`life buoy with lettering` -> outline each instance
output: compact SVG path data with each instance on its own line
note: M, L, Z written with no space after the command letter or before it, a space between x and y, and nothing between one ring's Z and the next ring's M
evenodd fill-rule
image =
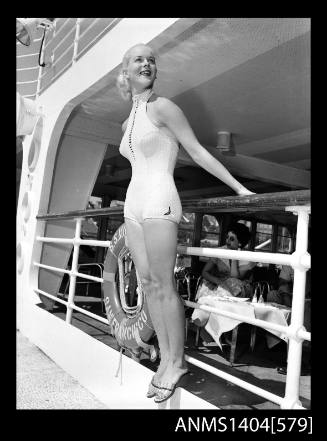
M153 326L150 317L146 300L144 294L140 292L141 287L137 288L142 296L142 302L133 315L131 316L125 312L122 306L119 289L119 281L121 274L119 274L119 259L128 253L128 248L125 243L126 231L125 224L122 224L117 230L112 238L107 253L104 264L102 292L106 313L112 333L120 346L132 350L139 350L141 347L146 348L150 347L147 343L154 334Z

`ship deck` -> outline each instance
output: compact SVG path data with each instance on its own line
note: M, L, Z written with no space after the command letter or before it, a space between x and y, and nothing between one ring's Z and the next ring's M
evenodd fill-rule
M209 345L203 342L201 336L196 347L196 327L190 323L188 330L188 335L185 345L185 354L215 367L275 394L283 396L285 391L286 376L277 372L277 367L285 365L287 352L286 344L282 341L271 349L267 348L264 336L264 330L258 328L256 342L253 352L249 348L249 324L240 324L234 364L230 366L229 359L230 345L224 344L221 349L216 345ZM273 403L234 384L216 376L189 363L191 374L184 388L222 410L233 409L280 409L279 405ZM109 333L109 327L101 322L75 311L73 315L72 325L105 344L119 351L116 340ZM300 401L305 408L310 409L311 405L311 374L302 370L300 380ZM101 316L105 317L101 304L101 299L96 297L76 296L75 303L79 306ZM147 354L142 354L140 363L154 372L159 362L151 362ZM52 314L65 320L66 308L59 304L54 307ZM310 350L307 346L303 350L302 365L307 368L310 364ZM125 350L125 355L130 357L129 353Z

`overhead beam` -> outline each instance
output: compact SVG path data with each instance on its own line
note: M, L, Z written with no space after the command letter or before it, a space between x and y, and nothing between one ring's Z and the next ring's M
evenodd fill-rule
M234 156L229 156L219 153L216 148L206 146L206 149L232 173L238 176L286 186L293 188L302 188L307 189L311 187L311 183L310 182L311 176L310 172L260 159L238 154ZM184 149L180 149L178 160L180 164L191 166L198 166Z
M249 155L253 155L276 151L297 146L299 145L310 144L311 140L311 130L312 129L308 128L303 129L276 136L247 143L239 144L235 147L240 154Z
M311 188L311 175L308 171L240 154L233 156L222 155L215 147L206 146L206 148L211 154L227 167L230 172L238 176L286 186L293 188ZM117 147L120 143L122 135L120 123L106 122L100 120L96 120L86 115L76 114L72 119L65 129L65 134L111 145L107 150L105 158L109 158L120 154ZM131 168L125 170L116 172L113 176L105 176L99 177L99 183L113 183L131 178ZM177 166L198 166L186 152L184 149L180 149ZM310 130L306 129L302 131L294 132L290 136L291 142L298 142L299 136L302 140L310 137ZM275 137L275 147L282 148L281 144L285 139L284 135L281 137ZM269 144L271 149L271 140L264 140L262 145ZM259 140L255 146L254 148L259 149ZM244 144L242 150L244 151ZM254 152L258 150L251 150Z

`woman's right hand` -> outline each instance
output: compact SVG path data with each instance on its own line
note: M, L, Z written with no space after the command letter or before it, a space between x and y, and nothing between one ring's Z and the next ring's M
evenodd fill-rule
M257 193L252 192L244 187L245 188L243 188L238 191L237 190L237 195L240 196L246 196L255 194Z

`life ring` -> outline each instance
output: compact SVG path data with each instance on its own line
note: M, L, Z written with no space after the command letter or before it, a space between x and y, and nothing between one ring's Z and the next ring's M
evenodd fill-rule
M124 275L122 271L123 262L129 251L125 241L126 235L126 227L123 223L116 231L110 243L104 263L102 291L103 299L109 324L111 328L111 333L116 339L120 346L127 349L138 351L142 348L151 350L151 346L147 342L154 336L154 331L145 297L140 284L137 288L139 298L137 307L123 308L122 301L122 296L124 296Z

